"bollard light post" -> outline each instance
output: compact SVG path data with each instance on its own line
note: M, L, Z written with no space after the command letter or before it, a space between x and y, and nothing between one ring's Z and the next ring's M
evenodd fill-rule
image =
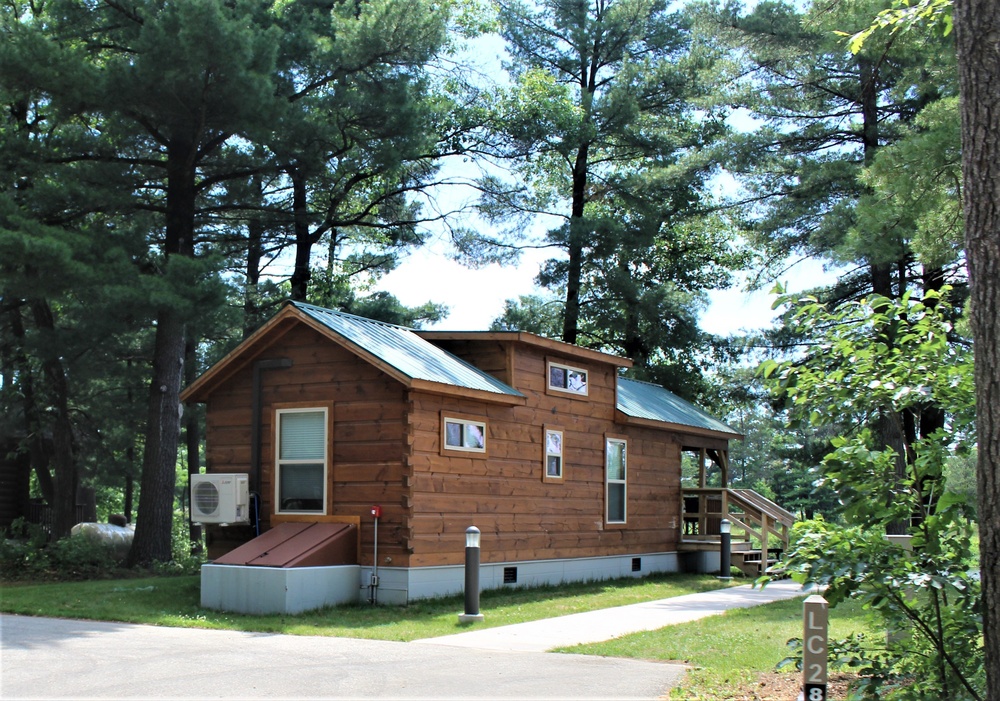
M465 570L465 612L459 615L459 623L469 623L484 620L484 616L480 613L479 607L480 593L480 546L481 532L476 526L470 526L466 531Z
M727 581L731 579L731 522L727 519L723 518L720 523L720 574L719 579Z

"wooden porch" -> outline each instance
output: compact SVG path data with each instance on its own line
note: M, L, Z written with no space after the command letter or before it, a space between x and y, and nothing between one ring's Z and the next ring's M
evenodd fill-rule
M682 488L682 529L679 551L718 551L721 545L721 522L724 517L732 524L731 537L732 564L750 576L759 576L776 563L788 546L790 528L796 519L795 515L752 490L724 488Z
M788 547L790 529L796 520L796 515L750 489L728 488L729 470L727 451L700 448L698 487L682 488L682 527L679 548L680 552L718 552L721 545L721 521L727 518L731 525L731 563L749 576L760 576L771 566L775 565ZM708 471L713 465L718 467L721 487L707 487Z

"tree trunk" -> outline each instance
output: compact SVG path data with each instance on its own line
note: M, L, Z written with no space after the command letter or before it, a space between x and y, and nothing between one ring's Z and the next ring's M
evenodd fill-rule
M26 334L22 314L21 303L11 305L9 313L11 333L15 341L12 352L14 364L19 377L18 388L21 398L23 425L27 440L30 464L36 475L39 489L46 503L52 505L55 501L55 485L49 468L50 452L44 441L44 432L35 394L33 373L24 351L25 338Z
M954 21L959 65L966 253L970 279L971 303L971 323L974 340L977 407L978 461L977 471L985 660L988 700L1000 700L1000 474L1000 318L997 313L1000 308L1000 125L1000 4L993 0L955 0Z
M184 348L184 325L178 312L172 309L163 309L158 313L154 349L153 376L150 387L147 411L148 418L135 534L128 560L130 566L169 561L171 557L171 539L177 454L180 430L179 396L181 383Z
M128 559L129 566L149 564L156 561L168 561L171 557L171 537L178 448L180 433L180 395L185 349L185 325L179 309L165 305L157 314L153 361L153 372L147 408L147 427L135 535ZM166 233L164 250L167 266L173 256L193 257L194 217L197 191L195 186L197 149L194 142L179 138L171 141L168 147Z
M580 313L580 298L584 244L585 237L584 214L586 195L589 145L585 144L579 148L573 170L572 179L572 204L568 235L568 260L565 307L562 340L567 343L576 344Z
M243 334L245 340L261 323L261 315L260 294L258 289L263 255L263 242L264 224L261 216L251 216L247 222L247 257L245 274ZM255 205L263 205L263 186L259 175L254 175L251 180L251 189Z
M54 475L54 499L50 504L53 510L52 538L57 539L69 536L72 528L76 523L76 512L78 477L74 451L73 426L69 414L69 391L64 368L60 359L53 355L47 355L42 362L43 375L47 386L48 403L51 407L52 460ZM35 324L41 332L54 333L56 327L50 305L43 300L35 300L30 303Z
M187 459L188 486L190 490L191 476L200 473L200 445L201 441L200 426L200 418L197 411L190 406L184 414L184 423ZM185 380L188 385L197 378L196 347L195 339L188 339L185 350ZM202 529L200 524L196 524L191 521L191 512L190 507L188 512L189 534L192 553L200 553L202 549L201 538Z
M291 292L291 298L298 301L307 301L308 284L311 277L310 265L311 251L314 240L310 234L308 218L306 179L300 170L294 168L290 173L293 189L293 211L295 242L295 255L293 272L290 280Z
M859 56L859 96L862 118L862 139L864 162L869 167L873 162L880 145L879 141L878 72L871 59ZM882 449L891 448L896 452L896 475L900 483L907 478L908 468L907 461L908 445L905 434L904 417L894 413L890 407L885 407L874 419L873 431ZM873 259L869 264L873 294L893 299L892 278L893 263ZM896 535L909 534L909 521L904 520L886 524L886 534ZM884 340L890 346L894 343L894 339L887 335ZM902 296L903 282L901 278L898 290Z
M132 523L133 519L133 511L134 507L133 503L134 495L134 478L130 470L125 479L124 512L125 519L127 523ZM131 468L134 452L129 448L129 464Z

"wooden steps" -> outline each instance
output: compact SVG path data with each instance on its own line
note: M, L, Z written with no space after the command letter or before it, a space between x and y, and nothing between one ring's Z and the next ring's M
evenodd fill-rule
M769 549L766 561L762 566L763 554L761 550L738 550L734 549L731 554L732 561L732 565L738 567L746 576L755 577L762 575L769 568L775 565L779 562L782 552L780 549Z

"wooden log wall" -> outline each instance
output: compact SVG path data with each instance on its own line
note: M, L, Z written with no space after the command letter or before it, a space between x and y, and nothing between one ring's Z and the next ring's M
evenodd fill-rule
M454 342L447 349L520 390L527 397L525 405L512 406L471 397L447 396L407 390L403 384L307 326L295 326L270 347L264 343L253 359L286 357L292 367L262 372L263 403L261 435L263 530L271 526L274 494L273 418L276 407L327 406L332 408L328 516L361 516L361 564L372 565L374 529L370 506L380 504L383 514L379 524L379 566L459 565L463 563L465 529L472 524L481 528L483 563L636 554L675 550L680 526L680 438L660 429L615 424L615 365L553 354L550 350L516 342ZM210 472L251 472L252 363L248 362L210 394L207 416L207 462ZM605 436L628 440L627 523L605 524ZM442 451L442 415L484 422L488 431L486 454ZM547 360L588 370L589 394L583 397L547 389ZM558 426L564 433L563 480L542 481L544 426ZM216 557L253 537L251 528L209 527L209 557Z
M674 550L678 539L680 514L680 443L659 430L615 425L615 369L612 365L555 357L541 349L516 345L506 365L496 361L498 355L490 344L492 364L512 368L512 384L528 397L526 405L512 407L473 400L412 395L411 517L408 538L411 566L460 564L464 557L464 531L471 524L482 530L482 562L495 562L616 555ZM628 439L627 523L605 524L605 435ZM441 412L487 423L487 455L473 454L458 457L441 451ZM547 390L546 359L589 370L589 395L583 398ZM542 481L544 425L558 425L564 432L564 479L560 482ZM472 345L461 353L466 360L478 365Z
M260 353L259 358L287 357L293 361L290 368L262 372L261 482L263 532L271 526L274 507L274 409L292 406L332 406L332 422L327 515L361 517L361 564L371 565L374 539L374 523L369 511L375 503L383 507L379 527L379 557L382 565L390 557L394 566L406 566L407 556L402 535L406 527L403 493L404 454L406 450L406 410L404 386L375 367L305 326L296 327L282 337L279 344ZM214 391L208 403L206 440L207 450L206 460L209 472L249 472L253 483L250 451L252 418L252 362ZM210 527L209 558L216 557L253 537L249 527Z

